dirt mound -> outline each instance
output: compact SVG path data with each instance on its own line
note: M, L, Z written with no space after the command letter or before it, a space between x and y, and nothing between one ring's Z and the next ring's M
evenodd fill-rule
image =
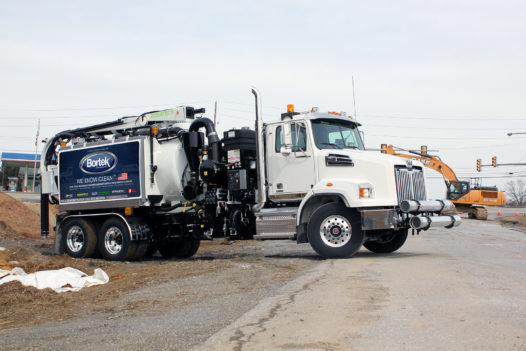
M499 220L502 224L516 227L525 228L526 228L526 217L524 216L517 216L513 217L503 217L499 218Z
M40 205L31 203L31 204L19 201L4 193L0 193L0 237L15 238L23 237L36 239L40 237ZM57 211L55 206L50 206L50 235L54 235L52 229L54 225L54 219Z

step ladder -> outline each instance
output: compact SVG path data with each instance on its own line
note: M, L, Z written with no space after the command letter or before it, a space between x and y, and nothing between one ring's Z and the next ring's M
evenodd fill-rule
M283 207L281 208L263 209L256 213L256 235L254 235L254 239L262 240L281 239L294 239L296 235L296 218L298 207Z

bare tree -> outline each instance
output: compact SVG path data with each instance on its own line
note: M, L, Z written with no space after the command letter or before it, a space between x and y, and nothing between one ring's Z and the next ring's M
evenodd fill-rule
M517 179L519 180L511 181L507 182L506 187L506 191L509 201L510 202L515 205L522 206L526 204L526 183L521 179Z

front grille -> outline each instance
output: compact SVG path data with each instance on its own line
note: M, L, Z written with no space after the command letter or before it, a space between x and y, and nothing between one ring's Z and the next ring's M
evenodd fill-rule
M399 203L405 200L426 200L427 198L424 177L423 171L418 168L413 168L409 169L404 167L395 167L395 176L398 199Z

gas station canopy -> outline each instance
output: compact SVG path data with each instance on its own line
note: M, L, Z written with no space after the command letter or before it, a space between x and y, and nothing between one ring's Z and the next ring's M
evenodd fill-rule
M4 167L25 167L28 163L33 167L35 160L35 154L21 153L11 153L3 152L1 157L1 161ZM40 159L40 154L38 154L36 160L37 158L37 167L39 167Z

